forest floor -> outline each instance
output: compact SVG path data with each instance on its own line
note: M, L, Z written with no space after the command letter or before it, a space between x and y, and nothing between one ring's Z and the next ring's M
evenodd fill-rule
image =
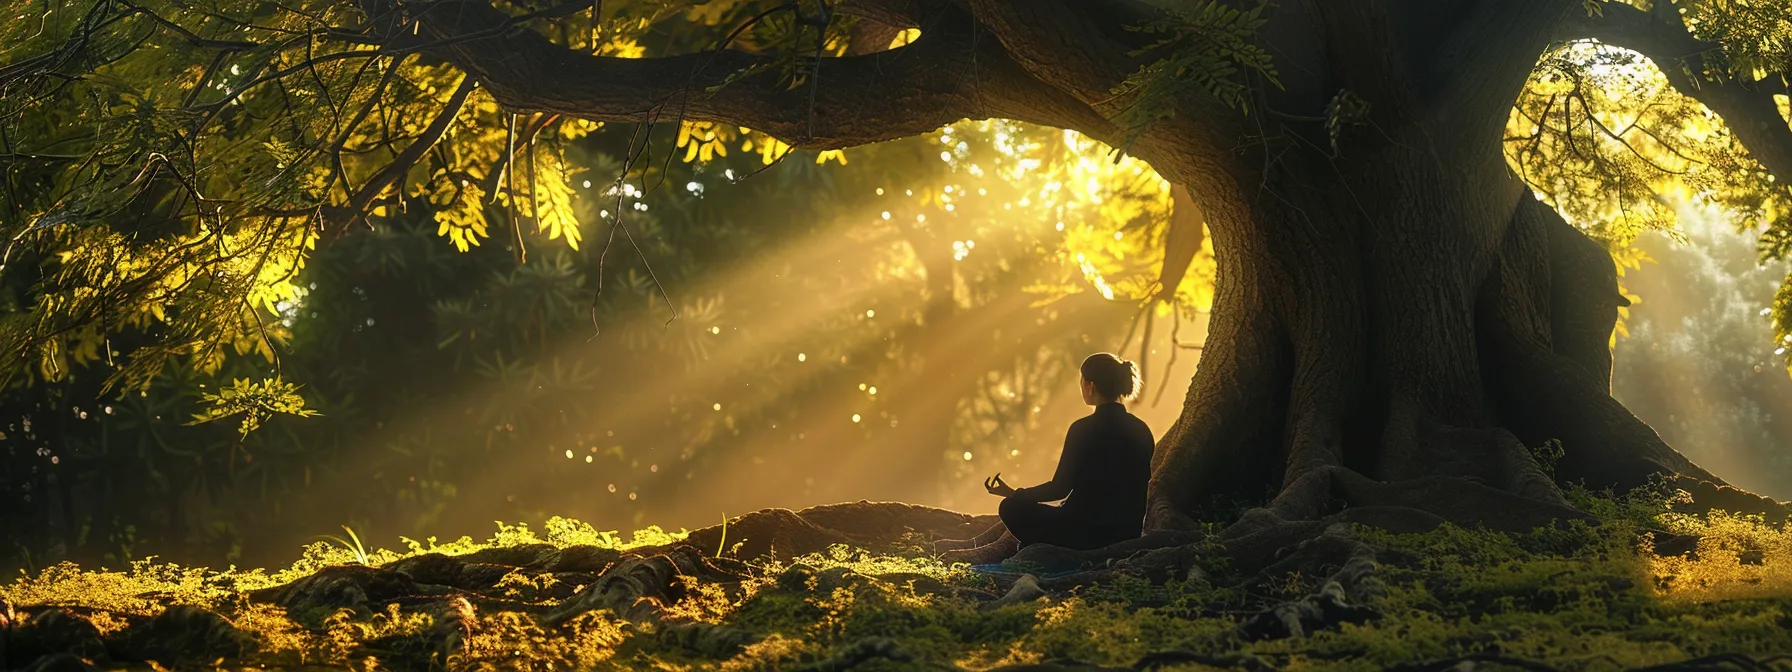
M1124 669L1358 670L1621 670L1792 670L1777 654L1792 653L1792 532L1756 517L1676 513L1664 497L1609 498L1577 493L1575 503L1601 520L1513 535L1446 526L1423 534L1393 534L1359 527L1349 533L1375 550L1374 597L1351 603L1321 577L1238 572L1215 546L1188 554L1195 560L1171 577L1133 575L1121 564L1105 571L1026 564L975 567L943 564L927 551L929 538L966 537L992 519L899 504L846 504L794 512L770 509L687 534L648 529L626 539L558 518L539 529L504 525L489 541L410 542L404 551L367 551L352 544L315 543L289 569L212 571L144 562L116 572L61 565L0 586L0 669L214 669L218 668L628 670L1079 670Z

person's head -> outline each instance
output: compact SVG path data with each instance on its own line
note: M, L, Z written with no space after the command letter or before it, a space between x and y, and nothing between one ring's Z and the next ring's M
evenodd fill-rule
M1136 395L1141 384L1137 367L1131 360L1124 360L1111 353L1101 352L1087 357L1081 365L1082 391L1085 403L1095 405L1127 399Z

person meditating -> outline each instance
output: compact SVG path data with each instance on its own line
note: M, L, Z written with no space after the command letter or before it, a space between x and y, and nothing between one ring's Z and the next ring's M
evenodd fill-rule
M1083 402L1095 407L1094 413L1071 423L1053 479L1040 485L1016 489L1003 482L999 473L984 482L989 493L1004 497L998 509L1002 522L972 540L938 542L935 550L945 550L944 559L978 564L1000 562L1028 544L1042 543L1076 549L1095 549L1141 535L1154 442L1151 429L1120 402L1138 394L1139 380L1136 364L1109 353L1097 353L1086 358L1081 365ZM1045 503L1063 499L1061 506Z

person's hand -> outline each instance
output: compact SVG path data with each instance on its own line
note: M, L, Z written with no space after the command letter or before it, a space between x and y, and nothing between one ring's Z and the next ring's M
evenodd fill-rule
M989 494L1005 497L1015 494L1016 490L1001 480L999 473L985 480L984 484Z

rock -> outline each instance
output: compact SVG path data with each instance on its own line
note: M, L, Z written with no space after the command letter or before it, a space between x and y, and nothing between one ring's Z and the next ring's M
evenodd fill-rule
M153 617L134 624L114 636L109 648L114 658L127 661L154 661L165 664L186 661L210 662L220 658L239 658L256 647L254 637L240 630L217 613L189 605L176 605Z
M86 617L66 608L51 608L36 613L12 630L8 645L8 665L17 665L43 657L66 653L85 659L100 659L107 653L98 628Z
M353 565L338 565L324 568L312 575L287 584L250 592L251 600L271 603L284 608L296 619L316 621L342 608L366 611L401 597L417 595L423 592L409 574L391 569Z
M621 552L612 549L588 545L576 545L559 549L545 565L546 571L558 573L563 572L578 572L598 574L621 557Z
M1049 595L1040 585L1037 578L1031 574L1023 574L1010 588L1003 596L987 604L985 608L994 609L1031 602Z

